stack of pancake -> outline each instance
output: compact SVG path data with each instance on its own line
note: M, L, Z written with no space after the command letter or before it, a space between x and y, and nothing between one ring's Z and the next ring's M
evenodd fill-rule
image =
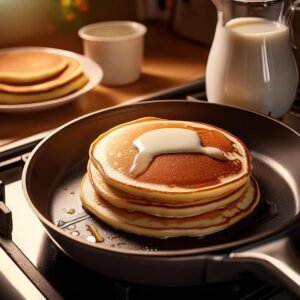
M17 51L0 53L0 103L5 104L16 104L42 101L54 99L65 96L83 87L89 81L84 73L81 64L76 60L59 54L35 50L37 51Z
M227 228L250 214L259 203L259 191L257 183L251 175L252 168L249 153L245 145L236 137L222 129L203 123L167 120L154 118L144 118L120 125L100 135L92 144L90 148L90 158L87 168L87 174L83 177L81 185L81 200L84 208L106 223L115 228L139 235L158 238L164 238L184 236L204 236Z

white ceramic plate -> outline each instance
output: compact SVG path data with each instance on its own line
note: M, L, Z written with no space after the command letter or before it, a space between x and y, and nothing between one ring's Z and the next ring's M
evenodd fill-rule
M53 53L66 56L75 59L80 62L82 66L85 73L89 80L87 84L84 87L77 91L62 97L50 100L38 102L19 104L0 104L0 112L29 112L48 109L53 108L74 100L86 93L95 87L99 84L103 76L103 72L99 65L89 58L85 56L72 52L64 50L52 48L36 47L19 47L15 48L7 48L0 51L0 53L16 52L21 51L33 51L33 50Z

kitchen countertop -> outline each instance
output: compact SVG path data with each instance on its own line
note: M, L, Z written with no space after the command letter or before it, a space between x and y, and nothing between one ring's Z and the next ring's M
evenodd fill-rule
M58 127L68 121L93 111L124 103L131 100L142 96L187 83L203 78L205 73L205 69L209 48L183 38L174 33L166 23L160 21L147 24L148 30L146 37L145 50L145 58L140 79L134 83L129 85L116 87L99 85L94 89L78 99L62 106L52 109L38 112L18 113L0 113L0 146L6 146L18 140L34 134ZM40 46L58 48L76 52L82 54L82 46L81 41L77 35L77 31L57 31L42 37L16 44L6 46L8 47L23 46Z

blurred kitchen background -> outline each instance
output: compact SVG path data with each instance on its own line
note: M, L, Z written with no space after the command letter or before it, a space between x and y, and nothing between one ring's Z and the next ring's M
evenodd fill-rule
M25 42L33 38L50 36L59 31L68 31L73 32L83 25L95 22L110 20L133 20L145 23L158 20L167 23L172 31L184 37L209 46L213 38L216 21L216 14L215 9L210 0L117 0L25 0L0 0L0 26L1 30L0 39L0 47L5 47ZM294 19L294 36L296 45L300 45L300 11L296 11ZM300 62L300 51L295 49L298 62Z
M53 34L57 31L75 30L84 25L90 23L109 20L134 20L142 22L147 22L155 20L163 20L169 23L172 29L183 36L203 43L208 44L212 41L216 20L216 14L215 9L210 0L125 0L111 0L109 1L101 0L0 0L0 26L1 30L0 45L5 46L18 42L26 41L31 38Z

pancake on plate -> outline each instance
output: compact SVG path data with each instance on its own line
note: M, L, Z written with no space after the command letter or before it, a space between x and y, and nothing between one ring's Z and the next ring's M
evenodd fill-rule
M37 50L35 51L20 51L0 54L0 64L3 59L3 65L0 65L0 104L24 104L57 99L68 95L82 88L88 82L88 78L85 74L79 61L72 58L57 54ZM8 72L8 63L14 60L10 68L10 72ZM6 83L8 77L12 82ZM34 82L35 79L39 81Z
M65 57L57 54L41 51L12 51L14 52L0 53L0 83L19 84L31 84L46 80L56 75L64 70L67 66L67 61Z
M79 76L83 71L82 67L77 60L65 57L67 63L67 67L63 71L47 80L35 84L19 85L21 84L16 85L10 84L0 83L0 92L15 93L31 93L47 91L63 85L69 82Z
M167 120L152 118L143 118L117 126L99 136L92 144L90 148L90 159L87 169L87 175L83 178L81 186L81 198L84 208L106 223L115 228L140 235L159 238L186 236L201 236L213 233L224 229L249 215L259 203L259 189L255 179L251 175L252 168L249 152L245 145L237 138L225 130L208 124L192 122Z
M48 100L51 100L65 96L82 88L88 81L87 76L83 73L72 80L64 84L55 88L40 92L32 93L14 93L0 92L0 103L5 104L13 104L30 103Z

